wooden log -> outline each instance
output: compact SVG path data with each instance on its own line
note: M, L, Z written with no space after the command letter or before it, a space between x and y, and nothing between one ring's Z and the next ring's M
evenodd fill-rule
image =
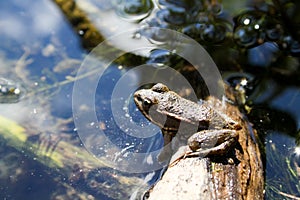
M149 200L161 199L184 200L189 200L237 199L243 199L248 200L259 199L263 199L264 183L263 166L256 132L247 120L245 115L240 112L237 106L228 104L226 114L238 122L242 128L238 130L239 138L235 147L226 156L220 157L203 158L197 157L189 157L179 160L177 164L169 166L159 182L148 192ZM228 88L226 92L229 94L231 100L234 100L233 91Z

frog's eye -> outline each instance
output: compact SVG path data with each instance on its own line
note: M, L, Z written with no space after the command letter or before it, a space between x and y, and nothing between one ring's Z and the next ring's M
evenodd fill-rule
M169 88L165 85L161 83L158 83L152 87L152 90L156 92L161 93L168 92L169 90Z
M142 101L144 107L148 107L152 105L152 101L150 99L146 98Z

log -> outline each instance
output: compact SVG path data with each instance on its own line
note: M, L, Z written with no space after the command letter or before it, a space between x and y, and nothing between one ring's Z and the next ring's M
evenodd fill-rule
M263 199L264 184L263 165L259 148L257 133L252 127L243 113L241 113L238 107L228 103L226 114L240 124L242 128L238 130L239 138L237 143L233 149L226 156L220 157L203 158L197 157L188 157L179 159L177 163L169 166L159 182L150 190L146 194L149 200L161 199L184 200L189 200L237 199L243 199L248 200L259 199ZM233 90L228 87L226 92L230 97L234 102Z

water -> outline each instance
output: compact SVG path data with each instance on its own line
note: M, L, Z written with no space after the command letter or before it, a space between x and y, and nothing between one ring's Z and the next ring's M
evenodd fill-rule
M300 197L299 174L300 165L299 154L300 107L299 68L299 30L289 25L300 23L296 11L297 3L277 5L258 3L259 11L250 7L245 12L246 5L236 1L210 4L206 1L196 1L192 3L185 1L77 1L81 8L86 10L91 20L105 37L131 30L126 38L127 44L121 40L110 42L104 57L89 69L96 75L111 55L118 55L127 50L131 43L141 42L140 38L146 36L145 44L158 45L155 49L145 49L121 58L107 68L97 85L91 85L81 88L80 94L94 94L90 96L81 95L81 99L96 98L94 106L80 105L77 110L90 114L95 113L96 120L88 121L88 130L95 131L95 138L92 133L84 142L81 130L74 122L78 116L73 115L74 101L73 88L77 72L89 52L82 47L81 39L84 35L74 32L56 5L51 1L26 1L14 0L0 2L0 118L0 199L128 199L143 190L159 177L160 171L131 174L125 171L133 163L138 162L131 156L140 153L146 153L159 150L163 144L158 128L149 124L137 110L128 91L124 89L124 96L113 93L126 74L128 81L124 88L133 88L152 74L145 74L130 70L139 65L158 63L164 68L173 67L179 71L186 63L176 56L177 52L158 48L164 44L164 36L156 33L143 32L150 26L174 29L188 35L204 46L220 69L225 80L237 86L245 96L241 96L240 103L245 103L248 117L258 131L264 147L263 155L266 168L266 199L286 198L290 195ZM155 164L155 155L149 155L137 164L149 168ZM93 83L94 77L88 71L78 78ZM116 50L109 45L116 45L121 51ZM103 131L105 135L98 135L99 130ZM119 105L111 108L111 102ZM195 87L200 81L190 84ZM286 14L284 20L279 17ZM154 67L154 72L161 67ZM134 133L135 129L143 131ZM275 8L285 8L280 11ZM91 154L86 149L97 154ZM120 121L115 120L116 115Z

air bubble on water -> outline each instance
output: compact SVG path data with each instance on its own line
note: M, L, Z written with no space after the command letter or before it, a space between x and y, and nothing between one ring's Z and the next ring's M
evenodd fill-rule
M1 87L0 90L1 88L1 93L7 93L8 91L7 87Z
M154 7L153 2L150 0L120 0L116 2L116 9L115 9L117 14L124 19L125 19L132 22L137 22L149 16L152 11Z
M25 94L25 89L17 82L3 78L0 77L0 103L14 103L19 102L19 101Z
M21 92L19 88L15 88L17 89L14 89L14 94L16 94L17 95L21 93L19 92Z
M254 29L258 30L260 28L259 24L255 24L254 27Z
M246 86L248 82L249 81L245 78L246 79L242 79L240 83L242 86Z
M152 50L148 61L147 62L148 64L152 64L154 66L152 67L160 68L164 67L164 63L168 63L170 60L172 54L170 54L170 52L166 50L160 49L156 49Z
M138 32L136 32L133 36L134 39L141 39L141 34Z
M83 30L79 30L78 33L80 35L84 35L84 31Z
M247 19L244 19L243 23L245 24L243 25L249 25L251 21L249 18L245 18Z
M118 67L119 70L122 70L123 68L122 64L121 66L120 64Z

